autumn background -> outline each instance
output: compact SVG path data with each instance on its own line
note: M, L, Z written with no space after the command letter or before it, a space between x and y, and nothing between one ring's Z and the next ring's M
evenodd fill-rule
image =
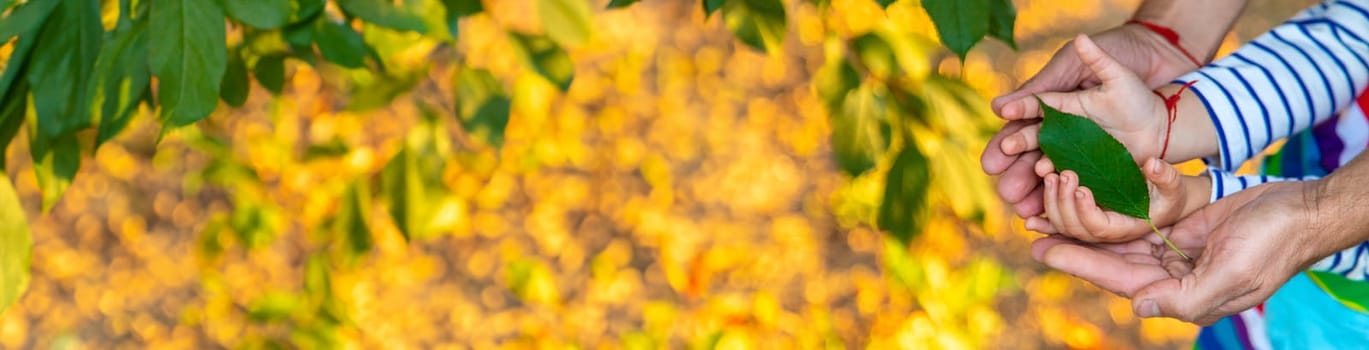
M241 107L221 104L207 120L165 135L144 106L121 135L85 156L80 172L50 212L45 212L24 133L8 148L9 170L34 235L29 290L0 316L0 348L602 348L1187 348L1197 328L1174 321L1136 319L1125 301L1030 260L1028 244L1034 237L1002 206L977 162L984 143L999 123L987 109L987 100L1030 78L1069 37L1121 24L1138 4L1135 0L1017 0L1016 51L999 41L983 41L964 60L936 45L936 30L916 1L901 0L884 10L873 0L832 0L827 10L807 1L784 1L789 21L782 42L764 53L736 39L718 14L707 16L697 1L645 0L622 9L605 9L608 0L590 0L592 31L581 45L567 47L575 77L565 91L521 62L509 31L543 33L535 1L484 1L484 12L461 19L459 35L444 41L401 32L363 32L388 68L386 75L287 58L282 93L276 96L255 82ZM907 74L946 80L946 94L924 96L943 129L918 140L933 175L925 191L928 205L907 245L875 229L888 161L852 178L833 158L833 125L815 80L832 52L829 36L848 38L888 28L907 36L921 59L900 61ZM485 69L510 101L507 129L464 129L454 81L471 68ZM1222 49L1225 53L1310 2L1253 1ZM230 25L229 45L248 39ZM6 58L14 45L0 47Z

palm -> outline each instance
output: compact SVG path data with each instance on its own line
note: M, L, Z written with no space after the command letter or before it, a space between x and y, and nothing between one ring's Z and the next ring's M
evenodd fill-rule
M1034 255L1052 267L1091 282L1099 287L1128 298L1142 288L1158 281L1181 277L1191 271L1192 265L1160 243L1147 239L1139 239L1122 243L1089 244L1055 235L1036 240L1032 245ZM1177 238L1176 243L1191 254L1202 250L1202 246L1194 246L1192 239L1181 243Z

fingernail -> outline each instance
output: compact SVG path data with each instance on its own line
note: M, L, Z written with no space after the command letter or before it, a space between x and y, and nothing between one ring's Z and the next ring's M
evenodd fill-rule
M1139 316L1148 318L1151 317L1156 317L1160 315L1160 311L1157 304L1152 300L1144 300L1140 302L1137 312Z
M1020 142L1016 136L1012 136L1007 138L1003 140L1002 145L1003 151L1006 153L1017 153L1019 148L1019 144Z
M1085 193L1081 190L1076 190L1075 193L1075 197L1078 199L1084 199L1085 195Z
M1055 178L1053 177L1048 177L1046 178L1045 179L1045 185L1046 185L1048 189L1053 189L1055 186Z
M1157 174L1161 174L1162 170L1163 170L1161 162L1158 158L1152 158L1151 162L1150 160L1151 165L1150 166L1152 173Z

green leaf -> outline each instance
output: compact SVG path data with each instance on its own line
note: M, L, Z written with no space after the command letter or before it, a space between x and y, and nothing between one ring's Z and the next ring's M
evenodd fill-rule
M293 12L292 5L289 0L223 0L224 10L228 17L239 22L258 29L274 29L279 28L287 24Z
M727 0L701 0L701 4L705 12L706 16L710 16L719 9L723 7Z
M149 33L149 65L153 74L158 77L158 98L161 109L160 119L168 127L173 128L187 125L207 117L217 106L220 84L227 65L226 39L223 12L213 0L153 0L149 17L149 22L156 25L158 29Z
M422 122L408 133L405 139L405 146L386 166L381 175L387 207L397 227L408 241L426 238L453 229L464 216L464 208L462 202L452 194L442 181L448 151L450 147L445 128L441 127L439 114L424 104L419 104L424 117Z
M1018 49L1014 37L1014 26L1016 18L1016 10L1011 0L990 0L991 4L989 8L990 16L988 35L1004 42L1014 49Z
M17 133L26 117L26 113L28 108L27 97L28 91L27 84L21 81L14 88L11 93L5 96L0 105L0 171L7 169L7 164L6 155L4 151Z
M890 5L896 1L897 0L876 0L876 1L882 8L886 8Z
M612 0L607 7L609 9L613 9L624 8L635 3L640 0Z
M336 2L341 9L348 14L361 19L369 23L401 31L425 32L426 28L421 17L407 8L396 5L386 0L337 0Z
M528 35L514 32L510 35L521 50L525 63L531 65L537 73L556 86L562 91L567 91L573 79L574 71L574 65L566 52L554 42L543 36Z
M786 12L782 0L736 0L727 2L723 9L725 23L729 30L742 42L755 49L763 52L778 53L782 46L787 30Z
M234 107L241 107L245 102L248 96L250 89L250 83L245 65L239 53L234 53L229 56L227 68L224 74L220 90L220 96L224 102Z
M922 0L922 5L933 21L943 44L959 56L963 60L971 48L989 32L989 0Z
M292 12L289 23L298 23L311 21L321 14L326 6L326 0L292 0Z
M46 214L61 197L72 181L79 168L81 159L79 142L73 132L56 137L50 138L34 137L30 144L31 150L31 156L34 161L34 170L40 189L43 201L42 210Z
M266 294L253 301L248 308L248 315L254 321L259 322L263 322L283 320L290 316L295 310L301 307L299 298L290 293L275 291Z
M546 35L556 42L564 46L579 46L584 44L591 35L591 10L586 0L538 0L538 12Z
M483 6L480 0L443 0L450 15L453 15L459 17L464 17L477 14L483 11Z
M927 202L926 197L930 181L930 171L927 159L911 141L897 156L887 175L884 196L879 211L878 226L900 241L904 247L920 233Z
M7 307L17 301L27 288L30 278L30 264L32 243L30 230L26 220L25 211L13 186L5 172L0 171L0 315L7 309Z
M819 70L813 80L818 96L823 100L829 114L838 114L843 112L843 107L847 94L860 86L860 76L851 64L844 59L838 58L835 61L830 61Z
M361 35L350 27L343 24L330 21L322 20L315 28L313 36L320 52L324 58L330 62L349 68L362 68L364 64L364 59L367 54L366 46Z
M511 101L496 78L488 70L463 68L456 73L455 84L456 102L458 106L458 116L465 131L471 136L487 144L497 148L502 146L505 128L509 120Z
M370 186L367 179L362 179L349 186L343 193L338 214L334 223L336 232L344 235L345 251L349 257L354 258L370 251L374 244L369 227L369 220Z
M1140 219L1149 220L1149 209L1150 199L1145 178L1131 154L1122 144L1091 120L1057 110L1038 100L1045 115L1038 137L1041 149L1053 162L1057 171L1071 170L1078 174L1080 186L1089 188L1093 193L1097 204L1102 208Z
M62 0L32 0L14 9L6 16L0 20L0 42L7 42L15 36L31 32L40 26L45 21L60 2Z
M253 68L253 75L258 82L260 84L274 95L280 95L283 91L285 75L284 62L286 56L282 54L270 54L259 58Z
M426 75L427 69L419 69L409 72L393 72L383 75L364 83L358 82L349 93L350 98L347 103L347 109L354 111L364 111L387 106L396 98L403 94L412 90Z
M95 74L94 67L100 50L103 31L100 22L98 0L67 0L61 2L42 27L26 75L33 97L34 107L37 113L37 132L33 140L40 143L52 138L90 126L88 82Z
M891 130L887 113L887 102L883 96L866 86L847 94L842 104L841 113L830 114L830 121L832 129L832 148L838 166L850 176L857 176L874 167L877 161L887 150L891 136Z
M96 77L90 81L91 102L97 114L98 133L96 147L112 138L124 129L139 104L147 94L150 83L150 75L147 64L146 29L147 21L140 20L127 29L116 31L101 48L95 67Z
M867 33L853 40L857 55L861 62L874 77L882 79L888 79L896 77L900 74L901 70L894 48L882 37L875 33Z

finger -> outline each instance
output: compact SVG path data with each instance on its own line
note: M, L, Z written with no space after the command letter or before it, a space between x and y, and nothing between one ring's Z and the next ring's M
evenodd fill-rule
M1020 157L1008 168L1002 173L998 180L997 187L998 192L1006 202L1015 203L1024 199L1029 193L1037 188L1041 185L1042 177L1037 175L1033 169L1034 165L1038 160L1042 156L1040 152L1030 152Z
M1057 243L1042 252L1042 260L1046 265L1088 281L1099 287L1124 296L1134 295L1137 290L1152 283L1169 277L1166 271L1153 263L1133 263L1123 255L1078 244ZM1033 251L1037 250L1034 242Z
M1035 189L1033 190L1021 200L1013 204L1014 211L1019 217L1028 218L1038 216L1044 213L1044 185L1039 182Z
M1079 187L1079 182L1077 173L1070 171L1065 171L1061 176L1061 185L1059 194L1061 216L1058 220L1063 223L1065 227L1065 231L1078 238L1088 237L1087 241L1093 240L1090 234L1083 226L1079 220L1076 207L1076 203Z
M1055 234L1059 233L1051 223L1047 219L1036 216L1032 216L1025 219L1024 227L1028 230L1041 233L1050 234Z
M1007 115L1003 109L1008 104L1024 99L1029 99L1032 95L1047 92L1054 92L1075 90L1088 72L1079 63L1078 56L1073 51L1071 44L1066 44L1036 74L1016 90L1008 94L995 98L991 104L994 111L1001 117L1012 120L1024 118L1019 115Z
M1055 173L1056 171L1052 161L1047 157L1043 156L1035 163L1034 168L1035 173L1039 176L1043 178L1048 174Z
M1039 102L1035 99L1024 100L1017 102L1018 108L1022 108L1027 115L1031 118L1042 116L1043 113L1040 107L1040 102L1057 110L1064 112L1088 117L1088 113L1084 111L1080 100L1087 91L1073 91L1071 92L1047 92L1034 95L1041 100Z
M1089 68L1093 75L1099 78L1105 86L1124 81L1132 77L1131 72L1112 57L1100 48L1086 35L1079 34L1074 41L1076 51L1081 61Z
M1062 222L1057 219L1061 214L1059 207L1059 198L1060 176L1056 174L1049 174L1044 178L1045 184L1043 203L1046 215L1050 220L1052 224L1058 232L1065 232Z
M1121 237L1113 237L1112 233L1117 226L1112 222L1111 217L1097 205L1095 199L1091 190L1085 187L1080 187L1079 191L1080 195L1077 199L1075 205L1079 221L1083 228L1089 232L1091 236L1101 241L1111 241Z
M984 171L990 175L996 175L1001 173L1011 165L1019 156L1015 154L1011 155L1002 152L1001 143L1004 138L1008 136L1013 135L1019 130L1029 124L1029 122L1017 121L1012 121L1007 123L990 139L981 156L981 164Z
M1166 203L1177 204L1182 200L1181 174L1176 169L1157 158L1151 158L1146 163L1145 170L1145 177L1155 186L1155 193L1159 200ZM1151 210L1158 210L1156 207Z
M1067 237L1056 234L1050 234L1050 235L1034 240L1030 247L1032 256L1036 261L1044 263L1044 256L1046 251L1055 246L1061 244L1081 244L1078 241Z
M1038 137L1041 127L1041 123L1033 123L1022 128L1016 132L1004 138L1001 144L1002 151L1006 154L1018 154L1029 151L1034 151L1039 149L1039 142Z

